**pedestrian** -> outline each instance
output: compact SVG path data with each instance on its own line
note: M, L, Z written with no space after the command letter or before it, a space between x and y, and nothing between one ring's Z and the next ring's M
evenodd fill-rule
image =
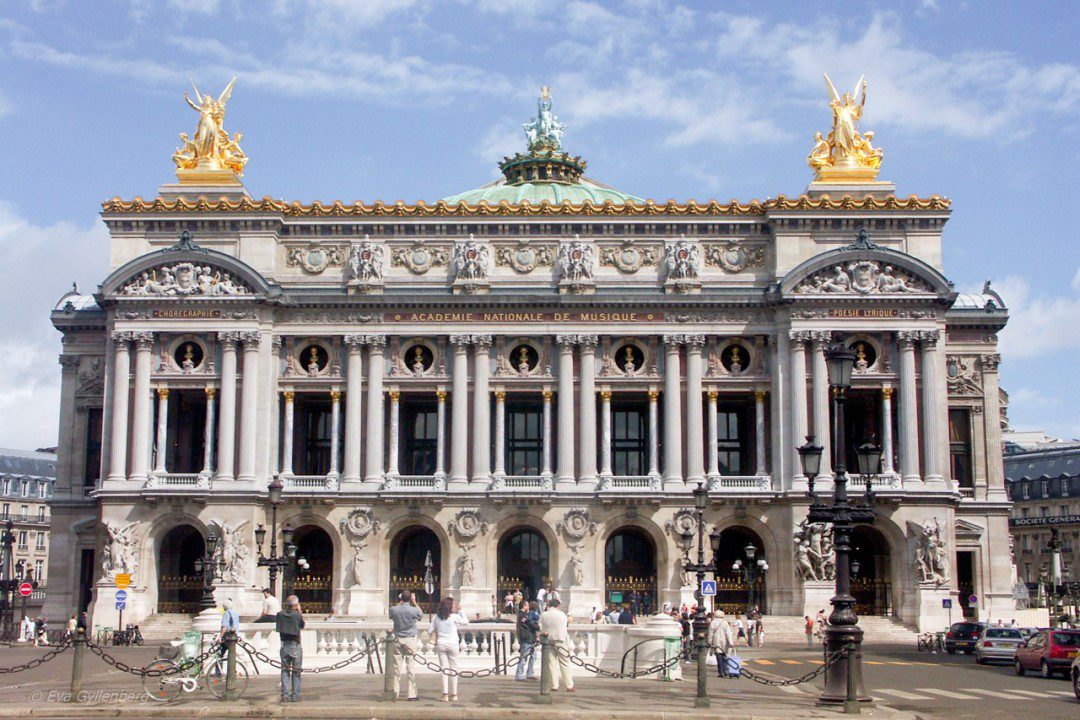
M825 629L828 625L828 621L824 609L820 609L816 617L817 631L818 635L823 637Z
M282 703L300 701L302 657L301 632L305 625L299 600L296 595L291 595L286 598L285 607L275 615L275 628L280 637L280 658L282 665L280 687Z
M757 647L763 647L765 638L763 620L761 614L757 612L757 616L754 622L754 634L756 639Z
M679 620L684 657L689 661L691 654L691 624L688 612L683 612Z
M519 608L522 602L525 599L521 589L516 589L513 594L513 605L515 609Z
M33 642L35 631L35 622L27 615L23 615L20 642Z
M409 701L419 700L417 690L414 665L415 655L418 650L417 622L423 617L423 613L417 604L414 595L411 591L406 590L400 593L398 604L390 609L389 614L393 624L393 633L397 642L398 655L394 680L394 692L395 698L399 697L402 674L407 676L406 694Z
M88 618L87 613L88 612L84 611L79 614L77 628L77 629L81 629L85 637L88 627Z
M240 620L238 611L234 607L233 600L227 597L223 603L223 611L221 619L219 638L221 642L219 653L222 658L227 654L227 646L224 641L228 632L236 633L239 629Z
M35 623L34 640L34 646L48 645L47 638L47 618L44 616L40 616Z
M436 616L432 620L430 631L434 636L436 653L438 658L442 677L443 688L442 701L457 701L458 676L457 671L457 659L460 640L457 627L468 625L468 620L461 612L460 606L449 597L441 600L437 609ZM513 595L507 595L512 600Z
M718 672L718 677L729 677L727 657L733 650L730 624L726 619L724 611L719 609L714 612L714 617L709 627L709 644L712 648L717 660Z
M549 606L552 600L562 600L559 594L552 584L549 583L547 587L546 602Z
M276 622L277 615L282 609L280 601L273 594L270 588L263 588L262 593L263 597L260 616L255 622L259 623Z
M746 620L746 629L747 647L753 647L754 645L755 622L752 615L752 611L747 613Z
M542 585L535 593L535 599L538 603L540 612L542 613L546 611L547 595L548 592L545 586Z
M618 608L616 605L612 605L611 608L606 617L609 624L618 624L619 617L620 613Z
M519 605L517 620L517 631L519 647L519 659L515 676L515 681L532 680L538 679L535 673L535 662L538 651L536 647L540 616L538 602L523 601Z
M515 610L513 595L511 592L507 591L503 599L503 608L502 613L507 614L513 614Z
M560 600L556 597L549 600L548 609L539 616L539 632L549 641L550 645L547 655L547 661L552 685L550 690L557 691L560 686L560 677L568 692L574 692L573 678L569 667L568 628L568 619L565 613L560 609Z
M76 615L74 613L69 619L65 631L65 640L70 640L74 638L77 627Z
M804 616L805 630L805 634L808 648L813 648L815 623L809 616Z
M735 644L737 647L740 641L747 642L746 625L743 619L742 615L737 615L735 626L736 632Z
M624 603L622 610L619 615L618 624L621 625L635 625L635 618L630 606L630 605Z

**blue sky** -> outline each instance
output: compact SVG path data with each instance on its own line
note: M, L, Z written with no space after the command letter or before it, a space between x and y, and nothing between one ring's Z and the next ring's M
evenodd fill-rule
M1073 359L1080 348L1080 215L1076 207L1080 86L1079 23L1068 3L920 2L685 3L492 0L115 0L7 0L0 12L0 273L0 446L33 447L55 443L59 338L47 321L50 305L74 280L91 289L105 276L107 241L97 214L105 197L150 196L173 177L170 158L180 132L193 132L195 116L182 100L190 76L215 96L234 73L239 76L225 125L241 132L250 161L244 181L252 195L307 200L434 200L493 180L498 158L523 147L520 125L533 114L538 85L549 84L566 129L565 147L589 160L589 175L633 194L658 199L747 199L800 193L810 178L804 159L815 132L830 121L821 74L828 71L838 86L849 87L865 72L871 87L863 128L873 129L886 154L881 178L895 181L899 194L944 194L955 202L944 240L945 271L961 289L977 289L988 276L1013 310L1013 321L1002 337L1002 382L1012 396L1012 426L1080 438L1080 371Z

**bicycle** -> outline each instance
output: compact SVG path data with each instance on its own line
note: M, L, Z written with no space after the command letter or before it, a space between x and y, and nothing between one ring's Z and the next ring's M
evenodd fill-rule
M917 648L919 652L929 652L933 654L940 652L945 652L944 632L927 632L919 635L917 641Z
M224 699L226 694L228 659L226 655L220 655L203 663L196 660L201 653L202 646L201 635L197 632L187 632L181 641L170 641L170 646L181 650L179 661L164 657L156 658L143 668L148 674L143 676L143 690L150 699L164 703L172 702L183 693L192 693L198 689L200 679L217 699ZM237 658L235 665L235 679L234 692L236 697L242 695L246 689L249 678L247 666Z

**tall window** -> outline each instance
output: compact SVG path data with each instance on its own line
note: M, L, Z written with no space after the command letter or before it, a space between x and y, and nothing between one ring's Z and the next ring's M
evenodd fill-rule
M27 546L27 531L22 530L18 532L18 546L24 550Z
M44 532L38 532L36 538L36 549L40 551L45 549L46 536Z
M646 402L628 402L626 403L613 403L611 412L612 420L612 448L613 474L619 476L640 476L648 473L647 457L648 439L648 406Z
M6 519L10 517L10 503L3 503L2 508L2 519Z
M34 570L34 578L40 582L40 578L42 578L43 574L43 560L39 559L35 561Z
M541 403L534 401L515 401L507 404L506 411L505 465L507 473L512 476L538 476L542 469L543 439L543 412Z
M402 427L403 436L401 462L402 473L406 475L434 475L437 465L437 403L428 401L405 400L402 409L403 422Z
M84 456L83 485L91 488L96 485L100 479L102 434L102 408L88 408L87 413L87 429Z
M972 459L972 452L970 418L970 410L964 409L950 409L948 414L949 428L951 472L953 479L957 481L960 487L973 487Z
M296 439L294 445L295 471L300 475L326 475L330 469L331 416L331 400L307 399L300 400L297 396L295 408L295 425Z
M45 515L46 511L45 507L38 507L38 522L44 522L46 518Z
M726 476L745 475L749 474L748 460L751 454L746 429L746 407L741 405L719 405L717 411L717 439L718 461L720 474Z

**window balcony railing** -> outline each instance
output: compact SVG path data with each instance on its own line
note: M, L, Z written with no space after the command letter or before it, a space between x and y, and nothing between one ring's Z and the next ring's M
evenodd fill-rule
M873 490L898 490L902 488L901 476L892 472L891 474L878 474L871 477L871 486ZM862 476L855 474L848 474L848 487L849 493L865 493L865 480Z
M438 475L387 475L382 490L386 492L399 493L425 493L446 491L445 477Z
M0 513L0 522L5 522L9 520L16 523L49 525L50 521L50 517L40 517L36 514L24 513Z
M652 476L648 475L638 476L616 476L601 476L600 482L597 488L599 491L614 492L634 492L657 491L662 490L662 480L660 475Z
M709 492L768 492L772 490L772 478L766 475L760 476L721 476L710 476L708 487Z
M164 492L207 491L211 489L211 476L207 474L195 473L167 473L154 473L150 474L144 486L144 490L151 490Z
M334 474L324 475L281 475L281 480L283 487L283 491L289 494L306 494L326 492L336 493L339 489L340 484L338 475Z
M495 478L491 487L492 491L515 492L544 492L552 490L552 477L543 475L510 475Z

